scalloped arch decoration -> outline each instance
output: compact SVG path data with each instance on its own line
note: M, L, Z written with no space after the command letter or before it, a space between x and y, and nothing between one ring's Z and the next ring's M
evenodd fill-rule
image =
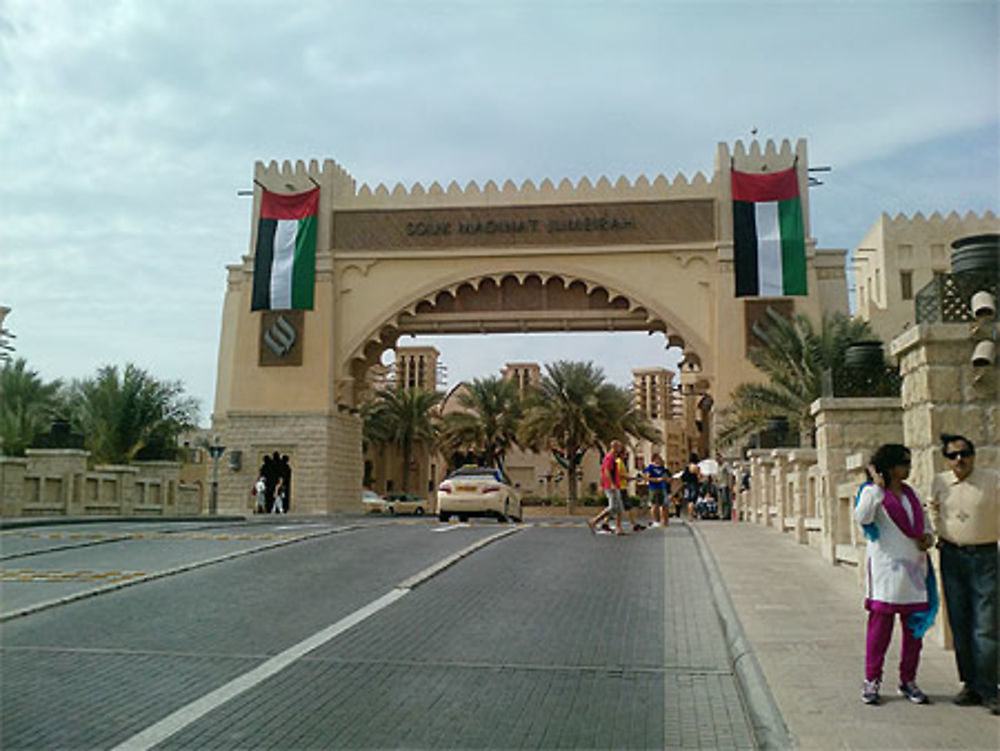
M700 355L688 348L691 342L646 304L623 291L616 290L610 285L563 271L520 271L516 272L499 272L453 281L445 286L438 286L415 297L374 329L352 351L347 366L354 379L361 379L370 366L381 360L382 352L393 347L398 339L401 321L425 313L431 313L443 304L447 307L457 299L463 288L476 292L487 286L501 287L507 279L523 288L527 280L535 280L541 285L557 284L562 289L582 288L588 297L601 296L609 309L614 307L643 315L649 331L663 333L668 347L676 347L691 352L691 357L701 361Z

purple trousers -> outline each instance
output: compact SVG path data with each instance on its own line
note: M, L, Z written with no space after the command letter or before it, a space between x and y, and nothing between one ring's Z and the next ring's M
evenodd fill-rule
M867 630L865 669L865 680L882 679L883 667L886 653L891 640L896 614L869 611ZM900 683L908 683L915 679L923 640L915 638L905 626L905 615L900 615L901 629L903 635L899 673Z

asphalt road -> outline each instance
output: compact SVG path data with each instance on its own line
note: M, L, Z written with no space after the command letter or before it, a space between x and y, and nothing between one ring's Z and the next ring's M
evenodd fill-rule
M753 741L704 569L691 534L681 526L622 537L591 535L578 524L443 525L431 520L363 519L282 523L81 525L10 530L0 533L0 744L4 749L103 748L241 749L388 748L753 748Z

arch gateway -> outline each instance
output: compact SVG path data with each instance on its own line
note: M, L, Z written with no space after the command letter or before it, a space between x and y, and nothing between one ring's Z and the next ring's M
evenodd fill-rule
M366 391L368 370L405 334L586 331L647 331L684 350L683 373L689 384L724 406L734 385L761 377L745 358L754 325L771 305L782 313L846 311L845 250L820 250L810 235L807 142L717 144L712 175L685 176L572 182L468 185L359 188L351 175L333 161L255 164L254 220L249 253L229 268L221 331L213 425L230 455L219 474L219 512L245 513L254 477L265 455L288 455L294 475L292 509L303 514L359 509L363 467L359 407ZM731 166L748 173L796 167L806 238L808 296L766 299L734 297ZM320 186L313 309L304 311L251 311L254 247L263 187L273 193L296 193Z

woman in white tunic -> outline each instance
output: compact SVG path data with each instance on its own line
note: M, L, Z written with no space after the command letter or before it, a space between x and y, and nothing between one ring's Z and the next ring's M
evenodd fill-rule
M862 699L866 704L878 704L884 662L896 615L903 621L899 692L915 703L929 703L915 682L923 634L934 618L927 579L933 576L926 551L933 543L919 499L911 487L904 482L910 472L910 451L900 444L885 444L873 455L871 473L875 482L862 487L854 512L855 519L864 526L868 538L865 607L869 612L867 628L865 671Z

